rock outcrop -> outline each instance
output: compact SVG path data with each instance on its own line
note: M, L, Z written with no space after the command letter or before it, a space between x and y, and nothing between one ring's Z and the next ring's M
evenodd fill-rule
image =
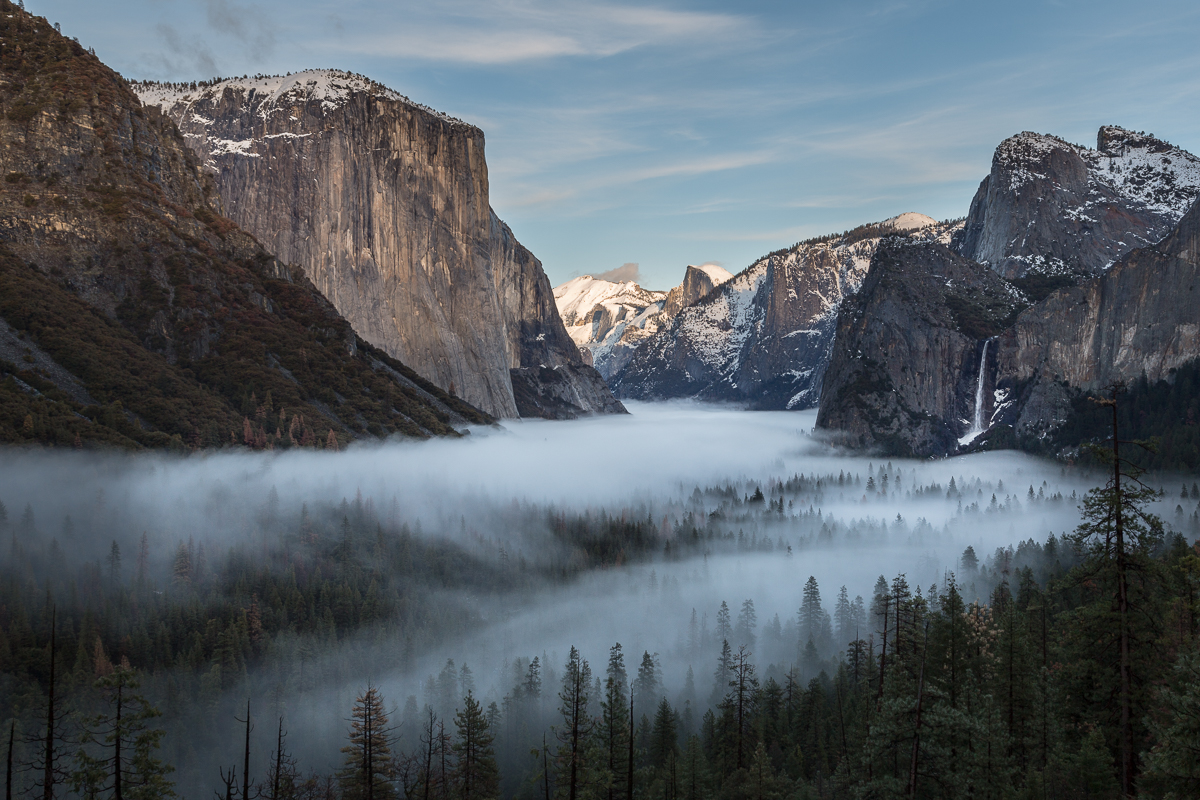
M999 341L994 378L1002 402L992 424L1013 426L1018 443L1044 439L1069 417L1071 390L1096 391L1116 381L1132 382L1144 376L1150 381L1169 380L1173 370L1200 357L1200 204L1198 200L1170 234L1153 245L1130 252L1099 277L1057 292L1020 315Z
M576 384L578 398L606 398L600 406L580 408L580 414L615 409L599 375L586 368L559 319L549 283L539 263L490 209L483 133L478 128L419 105L364 77L325 69L284 76L181 85L135 84L144 104L159 108L174 120L211 175L229 216L284 261L300 266L363 338L410 365L429 380L499 417L518 416L512 370L568 367L558 378Z
M1200 193L1200 158L1149 135L1107 125L1099 130L1096 150L1071 144L1053 136L1024 132L1003 141L995 151L990 174L983 180L971 204L966 224L953 245L964 257L987 264L1006 278L1021 278L1031 274L1084 278L1098 273L1135 248L1153 244L1169 232Z
M981 361L994 363L996 348L989 342L1028 304L1022 294L989 269L963 258L941 243L894 237L883 240L872 258L867 276L858 292L844 301L837 319L836 346L822 386L817 427L835 432L834 440L849 446L881 450L894 455L925 456L953 452L971 430L976 412L976 399L992 392L990 381L980 385Z
M128 84L78 44L7 0L0 0L0 33L6 46L0 80L0 143L6 179L0 185L0 318L7 351L25 350L21 360L0 362L5 414L15 407L28 409L28 424L1 419L0 432L26 431L18 440L81 446L86 443L185 447L247 444L258 447L329 444L390 434L454 434L454 425L492 421L488 416L430 384L400 362L364 343L301 271L281 263L233 222L216 213L218 196L173 122L154 108L145 108Z
M907 229L920 238L948 241L955 228L951 223L939 225L924 215L907 214L880 223L862 226L844 234L817 238L771 253L690 306L683 308L665 327L639 345L626 367L609 380L618 396L640 399L687 397L744 403L753 408L792 409L812 407L817 403L836 328L837 313L843 298L859 288L880 237Z
M818 423L842 441L901 454L938 455L979 447L1018 446L1040 448L1070 419L1075 398L1117 380L1168 379L1171 370L1200 356L1200 305L1194 295L1200 159L1148 135L1105 126L1093 151L1052 137L1024 132L1001 143L963 229L952 238L952 248L964 257L953 261L918 248L890 248L875 260L859 294L845 304L838 325L837 344L821 399Z
M627 365L638 347L664 327L684 308L691 305L730 279L732 275L718 265L707 264L699 266L688 265L683 282L667 292L647 290L633 281L613 282L585 274L555 288L554 292L559 311L570 335L588 362L593 364L606 380L611 379Z
M667 319L673 318L684 308L692 305L721 285L733 278L732 274L717 265L708 264L699 266L688 265L683 282L669 291L666 296L663 311Z
M1045 451L1074 412L1072 403L1081 393L1101 390L1115 381L1170 380L1173 370L1200 358L1200 205L1198 201L1168 235L1156 244L1127 253L1102 274L1054 292L1036 304L988 268L935 245L907 245L889 240L876 254L861 290L842 305L834 355L825 381L817 423L841 443L902 455L946 455L969 448L1011 446Z

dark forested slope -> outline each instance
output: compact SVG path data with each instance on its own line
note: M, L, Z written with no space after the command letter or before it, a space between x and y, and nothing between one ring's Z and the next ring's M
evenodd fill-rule
M277 261L246 233L213 211L215 194L172 122L156 111L144 108L124 80L77 43L60 35L46 20L0 0L0 320L0 441L69 444L100 442L130 446L212 446L234 441L260 447L337 443L364 436L448 434L455 424L487 421L491 418L431 384L361 340L300 271Z

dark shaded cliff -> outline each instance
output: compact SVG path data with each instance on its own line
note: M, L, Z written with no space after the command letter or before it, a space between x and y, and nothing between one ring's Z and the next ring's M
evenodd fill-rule
M1026 131L1003 141L995 151L990 172L975 195L964 228L955 239L954 248L967 258L987 264L1006 278L1021 278L1028 273L1079 278L1100 272L1130 250L1156 242L1167 234L1200 193L1200 159L1153 136L1108 125L1099 129L1095 151L1051 136Z
M490 421L489 417L424 380L399 362L364 343L300 271L278 262L251 237L214 211L216 195L173 123L155 109L146 109L124 81L76 43L61 36L46 21L0 0L0 174L0 319L0 430L5 441L195 446L246 443L262 447L325 443L399 432L414 435L454 433L453 424Z
M286 76L188 85L137 84L142 100L173 118L211 175L230 218L255 235L283 261L300 265L362 337L409 364L427 379L500 417L536 411L517 407L511 370L576 367L558 377L578 385L577 397L601 400L578 409L560 408L556 416L622 410L597 374L585 368L555 309L552 292L539 262L489 208L483 132L477 128L423 107L361 76L321 69Z
M981 362L987 340L1001 331L1027 303L1023 295L986 267L964 259L943 244L895 237L880 242L860 291L843 302L837 321L836 343L823 385L816 427L835 432L835 440L848 446L877 449L895 455L924 456L953 452L973 425ZM992 389L986 380L981 394L986 398ZM994 345L986 358L994 359Z
M1009 407L996 419L996 424L1013 425L1018 442L1029 447L1051 435L1072 413L1071 398L1078 391L1095 391L1119 380L1132 382L1144 377L1150 381L1171 380L1174 370L1200 357L1200 202L1196 202L1171 233L1156 244L1129 253L1104 274L1077 286L1063 289L1021 314L999 341L996 369L998 387L1013 398Z
M817 424L846 444L908 455L944 455L969 447L1016 447L1044 451L1070 445L1057 432L1073 425L1081 397L1117 381L1173 381L1175 371L1200 359L1200 203L1196 203L1170 234L1156 244L1127 254L1105 272L1078 285L1060 289L1030 308L1019 292L986 268L950 253L912 246L880 248L860 292L844 304L838 323L837 344L825 382Z

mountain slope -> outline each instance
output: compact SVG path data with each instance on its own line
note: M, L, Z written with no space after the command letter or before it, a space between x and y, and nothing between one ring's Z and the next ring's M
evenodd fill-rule
M924 215L908 214L882 222L860 227L841 235L819 237L767 255L690 307L684 308L666 327L640 345L627 366L610 381L619 396L643 399L694 397L711 400L744 402L755 408L806 408L816 404L828 360L840 302L860 286L872 255L882 237L904 229L921 238L948 240L954 224L938 224Z
M575 278L555 288L554 292L560 313L571 337L603 377L608 380L622 370L642 343L663 328L685 307L693 304L720 285L731 279L732 275L717 265L708 264L699 266L689 265L681 284L666 292L646 290L633 281L613 282L586 275Z
M290 75L175 85L144 83L135 86L146 106L159 108L175 121L214 181L229 217L259 238L285 262L299 264L363 338L410 365L429 380L499 417L547 413L542 407L519 409L512 381L537 381L543 367L558 369L584 407L558 408L552 416L623 410L596 373L585 366L556 312L551 287L538 261L490 209L482 130L419 105L362 76L330 70L314 70Z
M329 443L396 432L412 435L453 434L455 424L491 421L487 415L452 397L360 339L300 271L282 265L249 236L213 210L215 193L172 123L155 110L146 109L124 81L76 43L59 35L45 20L0 0L0 132L4 177L0 185L0 355L13 355L0 363L0 433L5 441L104 442L128 445L217 445L235 440L258 446Z
M1200 194L1200 158L1146 134L1106 125L1098 131L1096 150L1071 144L1053 136L1024 132L1002 142L995 151L990 173L982 182L972 202L964 229L955 241L955 249L966 257L986 264L1007 278L1024 278L1027 274L1069 277L1051 287L1096 274L1133 249L1155 243L1169 232Z

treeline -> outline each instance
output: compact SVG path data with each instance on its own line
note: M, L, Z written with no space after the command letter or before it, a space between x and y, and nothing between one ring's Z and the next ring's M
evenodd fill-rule
M603 667L595 670L574 647L551 684L537 658L515 664L512 689L486 706L476 695L469 670L448 666L431 684L423 709L410 696L403 713L391 712L377 687L367 687L352 709L341 772L307 775L293 761L274 797L481 798L781 798L1116 798L1122 796L1120 707L1113 557L1083 531L1066 542L1029 543L1019 551L1001 551L986 575L977 571L974 552L963 553L964 570L983 580L999 579L986 602L968 602L953 574L940 586L912 587L904 575L879 579L869 606L869 634L849 642L836 659L821 659L814 642L829 626L814 579L808 581L797 625L806 641L799 666L757 665L749 645L731 646L730 639L753 637L752 604L732 627L724 603L723 639L714 663L712 696L700 695L691 668L679 693L666 691L655 655L644 653L636 667L627 663L620 643L613 646ZM1131 669L1136 674L1129 717L1135 750L1133 785L1140 796L1184 799L1200 792L1195 709L1199 696L1200 548L1152 535L1127 553L1137 563ZM461 691L454 711L437 711L438 694Z

